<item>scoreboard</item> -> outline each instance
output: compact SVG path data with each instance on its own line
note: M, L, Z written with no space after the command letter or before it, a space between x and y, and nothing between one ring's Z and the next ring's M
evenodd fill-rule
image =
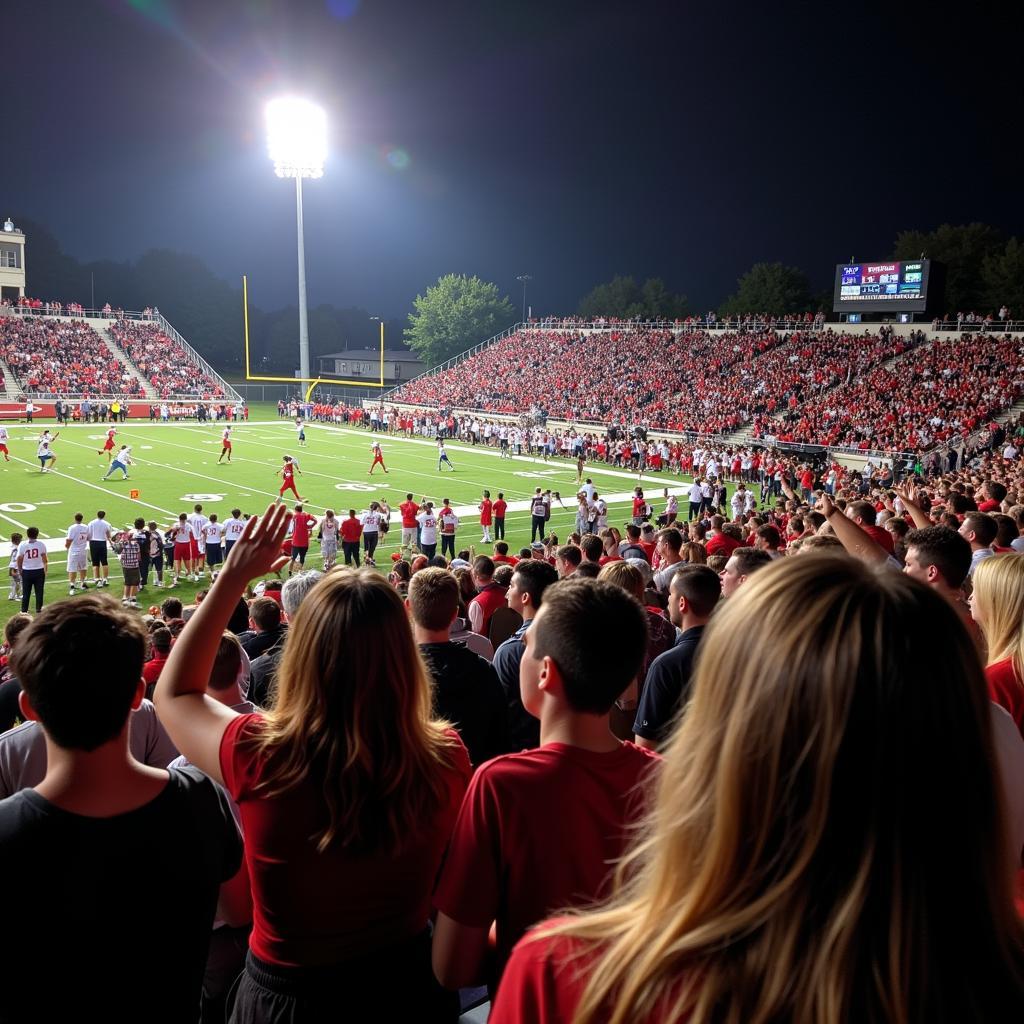
M887 309L893 312L922 312L926 310L930 263L927 258L914 261L899 261L840 264L836 266L834 297L834 312L873 312Z

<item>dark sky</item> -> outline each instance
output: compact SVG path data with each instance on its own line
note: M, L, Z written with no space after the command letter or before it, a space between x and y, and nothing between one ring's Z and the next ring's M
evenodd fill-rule
M295 302L294 187L272 175L263 137L263 102L281 91L300 91L326 106L332 134L326 175L304 189L309 302L357 305L387 316L403 315L417 293L448 271L478 274L520 301L516 274L531 273L529 299L536 313L571 312L588 288L618 273L659 277L701 305L719 302L753 261L780 260L803 267L818 287L829 286L836 261L884 256L899 229L981 220L1024 234L1021 188L1021 80L1009 25L980 4L691 2L687 0L83 0L6 0L0 211L39 219L77 259L131 259L156 246L194 253L232 284L248 273L253 303L267 310Z

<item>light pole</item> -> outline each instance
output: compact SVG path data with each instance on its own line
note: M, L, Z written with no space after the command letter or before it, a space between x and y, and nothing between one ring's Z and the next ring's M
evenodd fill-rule
M305 270L302 193L302 178L321 178L326 155L326 115L323 109L307 100L293 97L272 100L266 107L266 119L269 154L278 178L295 178L298 265L300 379L310 380L308 327Z
M524 274L516 277L517 281L521 282L523 287L522 312L522 322L526 323L526 297L527 285L532 279L532 275Z

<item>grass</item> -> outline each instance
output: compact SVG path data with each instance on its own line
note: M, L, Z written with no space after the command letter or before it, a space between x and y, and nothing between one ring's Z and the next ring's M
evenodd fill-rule
M437 472L436 446L430 439L379 435L389 473L369 475L371 434L361 429L315 424L306 427L308 446L298 449L292 421L278 418L274 403L253 403L249 422L233 425L233 463L218 465L222 424L187 422L165 425L132 420L118 426L117 444L131 444L136 462L127 481L118 474L103 482L108 459L96 451L102 446L106 425L91 424L64 426L54 446L59 461L53 471L43 474L35 457L36 440L45 423L8 424L12 462L0 462L0 554L6 567L10 533L37 525L51 549L45 601L68 599L63 538L77 511L89 522L101 508L115 529L131 524L138 515L166 526L198 501L223 522L235 506L247 513L260 513L278 494L283 453L299 457L302 474L296 481L308 511L319 517L327 507L344 516L350 507L365 509L371 499L385 497L394 509L390 534L378 549L378 564L385 571L400 543L400 518L396 508L409 491L436 501L449 496L461 519L455 547L490 553L491 545L481 545L476 506L485 487L494 499L501 490L510 503L526 499L538 485L562 493L564 508L555 502L548 527L564 540L575 527L576 462L527 458L499 459L497 450L452 443L447 447L457 472ZM630 518L635 474L593 463L585 471L609 503L609 523L620 526ZM506 539L513 553L529 542L530 513L511 506L506 522ZM659 513L662 509L661 488L684 486L682 478L646 474L641 482ZM172 591L149 588L139 596L143 608L172 593L188 604L202 584L181 584ZM120 567L111 552L109 593L119 598L122 591ZM21 606L6 599L6 587L0 595L0 625ZM314 539L307 564L318 565L318 547Z

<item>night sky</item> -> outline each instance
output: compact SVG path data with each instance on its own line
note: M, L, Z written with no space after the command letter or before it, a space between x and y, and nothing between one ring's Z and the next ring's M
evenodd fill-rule
M517 274L531 273L529 300L536 314L572 312L582 294L617 273L660 277L701 307L721 301L752 262L778 259L804 268L817 288L829 287L835 262L885 256L899 230L981 220L1023 234L1021 81L1007 19L970 4L685 2L536 0L6 0L0 215L28 216L49 226L69 254L81 260L134 258L152 247L194 253L233 285L247 272L252 302L267 310L295 303L294 193L292 183L275 178L265 151L263 102L280 92L301 92L326 106L332 133L326 175L304 189L309 304L355 305L388 317L405 315L415 295L447 271L479 274L520 302Z

